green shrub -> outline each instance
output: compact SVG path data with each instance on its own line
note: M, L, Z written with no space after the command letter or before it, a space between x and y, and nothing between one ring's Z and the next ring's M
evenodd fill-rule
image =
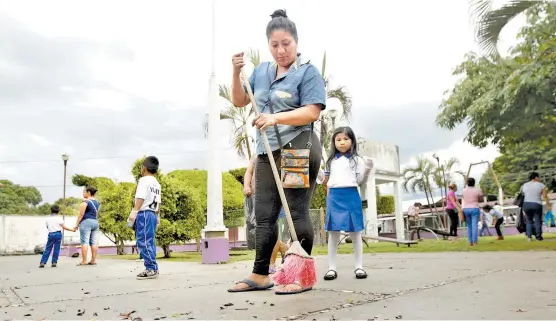
M390 195L386 195L380 197L377 207L377 214L390 214L395 212L395 201L394 196Z

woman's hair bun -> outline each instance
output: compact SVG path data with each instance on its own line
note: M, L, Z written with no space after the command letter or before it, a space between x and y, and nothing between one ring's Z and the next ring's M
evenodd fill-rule
M288 18L285 10L279 9L277 10L276 10L271 14L271 18L273 19L278 17L282 17L287 19Z

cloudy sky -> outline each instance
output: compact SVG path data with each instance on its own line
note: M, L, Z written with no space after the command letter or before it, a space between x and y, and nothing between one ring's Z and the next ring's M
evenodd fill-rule
M158 1L45 1L8 0L0 2L0 176L19 184L38 186L47 202L61 197L63 181L62 153L69 153L68 176L79 173L91 176L107 176L121 181L132 180L128 170L135 159L148 154L159 155L163 171L191 168L204 168L207 161L207 145L202 126L206 108L211 52L211 1ZM266 25L273 9L284 8L298 27L300 51L320 68L323 52L327 52L327 71L333 76L331 85L346 85L353 97L353 118L349 121L358 135L374 140L393 143L399 145L402 164L408 164L417 154L438 152L441 157L458 157L466 167L469 162L493 159L497 153L493 146L480 151L464 143L465 127L450 132L436 128L434 121L443 92L452 87L455 80L450 74L467 51L476 50L466 0L390 1L232 1L216 0L216 69L218 84L230 83L232 53L259 48L264 61L270 59L265 34ZM222 170L246 165L230 146L228 124L222 124ZM515 23L502 34L502 49L512 44L519 24ZM69 196L79 196L80 188L69 187Z

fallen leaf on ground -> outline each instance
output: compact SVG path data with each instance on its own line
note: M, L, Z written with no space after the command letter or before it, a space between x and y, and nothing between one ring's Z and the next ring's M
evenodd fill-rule
M132 314L136 312L134 309L133 311L126 313L120 313L120 316L124 318L125 319L131 319L131 314Z
M227 303L223 305L226 307L233 306L233 303Z
M83 316L85 312L85 310L78 310L77 316Z

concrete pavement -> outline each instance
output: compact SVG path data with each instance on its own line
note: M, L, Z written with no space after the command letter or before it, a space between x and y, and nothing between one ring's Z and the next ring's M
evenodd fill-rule
M121 315L134 311L129 318L164 320L183 319L240 319L244 320L289 319L326 320L377 319L552 319L556 316L556 252L469 252L447 253L408 253L365 255L364 263L370 278L358 281L354 278L351 255L339 255L339 278L334 281L320 281L313 291L293 296L277 296L271 291L229 294L225 290L250 272L249 262L209 266L196 263L159 262L161 275L159 279L139 281L134 276L143 269L142 263L122 260L101 260L96 267L77 267L78 259L62 258L56 268L38 269L39 256L0 257L0 316L2 320L15 319L43 320L48 319L84 320L125 319ZM325 257L316 257L320 280L327 269Z

